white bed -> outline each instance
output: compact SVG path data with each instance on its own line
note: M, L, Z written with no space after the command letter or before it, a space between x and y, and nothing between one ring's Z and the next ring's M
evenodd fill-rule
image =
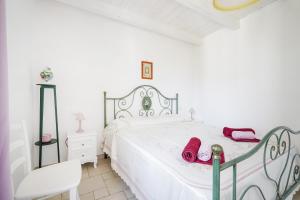
M156 88L150 85L142 85L135 88L122 97L107 97L104 91L104 138L103 151L111 157L111 166L129 186L139 200L220 200L239 199L246 190L244 200L292 199L293 194L298 190L300 181L300 156L292 142L299 133L283 126L275 128L265 135L261 143L243 143L235 142L223 136L222 127L218 128L198 122L189 121L179 116L178 93L173 97L168 97L164 95ZM181 157L182 151L191 137L198 137L203 142L210 144L219 144L223 147L226 163L219 165L218 156L218 150L222 150L220 146L215 146L214 167L201 164L185 162ZM235 182L233 177L235 166L237 170ZM236 196L233 187L236 182ZM108 122L111 118L115 119Z
M200 138L202 142L213 144L217 143L223 146L226 162L247 152L258 143L239 143L223 137L221 128L206 125L202 123L198 122L187 121L180 117L165 117L160 118L145 119L141 118L123 119L118 119L111 122L104 131L104 146L103 151L110 156L112 167L129 186L139 200L208 200L212 199L212 166L204 165L196 163L189 163L183 160L181 156L182 150L192 136ZM254 183L263 188L266 199L275 199L276 191L274 185L270 180L266 178L262 163L263 155L262 149L256 155L238 164L237 183L237 197L241 196L239 192ZM232 199L231 195L232 191L232 172L229 168L221 173L221 200ZM272 162L267 160L269 170L274 174L279 175L283 165L286 153L278 159ZM262 199L256 190L248 192L244 199ZM290 151L296 151L293 146ZM288 199L293 199L291 195Z

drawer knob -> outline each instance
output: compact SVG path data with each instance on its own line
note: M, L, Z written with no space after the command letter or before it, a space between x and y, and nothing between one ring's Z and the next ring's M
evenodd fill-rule
M84 157L86 155L83 154L80 156Z
M81 145L84 146L84 144Z

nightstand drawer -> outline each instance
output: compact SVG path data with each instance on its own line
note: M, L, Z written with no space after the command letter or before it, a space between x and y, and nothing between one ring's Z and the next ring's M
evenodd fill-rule
M80 134L76 133L70 134L68 136L68 160L77 159L81 160L81 164L83 164L89 162L93 162L94 164L94 168L98 167L97 166L97 132L95 131L87 131L85 132Z
M83 160L94 159L96 150L95 148L87 148L83 150L82 149L80 150L74 150L70 152L69 153L69 159L79 159L85 161Z
M72 139L68 142L69 144L69 148L72 149L77 149L88 148L95 147L96 143L96 139L94 138L89 137L87 138L76 139Z

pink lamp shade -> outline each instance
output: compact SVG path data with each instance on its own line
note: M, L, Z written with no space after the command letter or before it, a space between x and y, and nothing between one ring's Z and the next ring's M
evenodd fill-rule
M85 120L85 118L83 114L84 113L75 113L76 120Z

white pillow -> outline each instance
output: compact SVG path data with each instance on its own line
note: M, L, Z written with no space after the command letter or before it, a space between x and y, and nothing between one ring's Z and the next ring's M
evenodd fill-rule
M112 120L104 130L104 135L110 134L114 134L122 129L132 127L139 127L149 125L155 125L167 123L178 122L180 122L191 121L185 117L178 115L164 115L166 116L152 117L143 117L121 118L113 120Z
M127 120L123 118L118 118L120 119L116 119L110 122L109 122L108 126L104 129L104 134L116 133L117 132L124 128L126 128L130 126L130 125Z
M127 119L127 120L131 127L141 126L146 125L154 125L168 123L175 122L179 122L188 121L187 119L181 116L177 115L164 115L166 116L154 117L140 117Z

